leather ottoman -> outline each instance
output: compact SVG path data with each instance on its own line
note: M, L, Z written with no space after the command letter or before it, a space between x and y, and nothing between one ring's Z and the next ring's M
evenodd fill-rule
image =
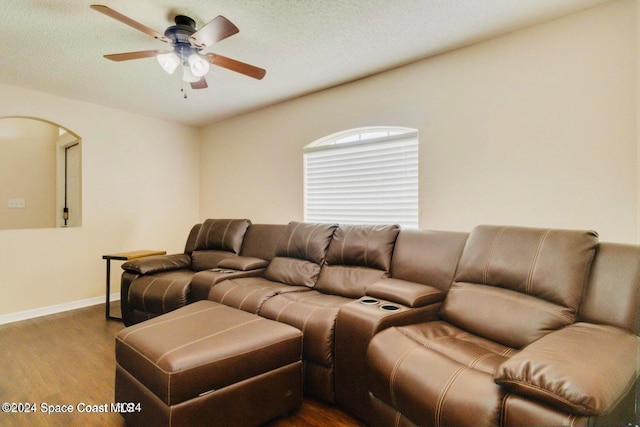
M258 425L295 409L302 404L302 333L296 328L208 300L198 302L122 330L116 337L116 364L115 401L128 410L121 412L129 426L202 426L225 425L243 426Z

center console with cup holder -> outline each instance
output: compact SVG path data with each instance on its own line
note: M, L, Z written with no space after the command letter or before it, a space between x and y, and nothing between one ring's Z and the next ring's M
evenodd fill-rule
M368 344L375 334L382 330L392 326L405 325L437 318L437 312L440 304L435 303L420 307L409 307L386 300L370 297L363 297L342 307L337 317L335 336L336 348L335 352L336 362L336 398L337 402L362 419L368 419L369 402L368 389L366 379L366 366L364 362Z

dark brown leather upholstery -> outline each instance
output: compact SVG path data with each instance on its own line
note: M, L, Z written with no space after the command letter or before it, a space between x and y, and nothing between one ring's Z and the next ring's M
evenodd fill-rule
M215 268L221 260L239 254L244 236L251 223L248 219L208 219L204 221L196 239L195 248L191 255L192 263L191 268L195 271L200 271Z
M366 422L372 414L366 381L366 364L361 362L366 359L366 351L370 340L378 332L388 327L422 322L435 319L440 305L453 279L458 260L465 244L468 234L452 232L424 230L401 230L396 239L391 265L391 277L381 279L366 288L366 297L343 306L338 315L335 334L336 382L336 394L337 402Z
M275 255L276 245L287 226L275 224L251 224L244 236L239 256L226 258L220 261L215 268L198 272L193 275L190 286L190 302L207 299L213 286L225 280L243 277L254 277L263 275L266 268Z
M126 325L131 325L183 306L190 300L190 286L194 272L217 267L219 262L227 258L237 256L241 248L243 238L251 223L248 219L208 219L201 224L195 225L189 233L184 253L136 259L125 263L121 266L127 274L123 274L121 284L121 302L123 321Z
M326 263L323 267L315 289L326 294L340 295L350 298L359 298L365 295L367 287L380 279L388 276L391 265L391 260L395 244L400 228L396 225L381 225L377 226L361 225L340 225L336 231L327 252Z
M448 291L453 279L461 253L468 237L468 233L433 230L412 230L408 229L400 231L394 249L391 267L391 277L399 280L432 286L444 292Z
M431 322L414 325L389 328L376 335L371 342L366 356L369 369L370 390L374 399L393 408L417 425L434 426L484 426L499 425L500 411L503 395L501 388L492 381L492 373L513 350L484 339L470 335L455 327L443 322ZM380 425L376 413L370 419L371 425Z
M141 402L142 411L122 414L130 425L174 426L179 425L256 425L297 407L301 404L302 389L301 332L295 328L210 301L200 301L155 319L125 329L116 336L116 402Z
M581 321L610 325L625 329L637 335L640 333L640 318L638 310L640 306L640 257L640 246L634 245L610 243L600 243L597 249L597 255L594 261L586 294L579 311L578 316Z
M533 229L518 227L478 226L470 235L459 263L458 269L440 314L443 318L467 331L518 349L541 337L552 330L556 330L573 322L587 281L597 242L597 236L594 232L567 230Z
M258 313L262 316L292 325L302 330L304 334L305 388L307 392L330 402L335 402L335 324L341 307L364 295L368 286L381 279L387 277L390 268L392 253L399 230L399 226L363 226L341 225L336 229L327 251L326 262L322 267L314 290L300 293L284 293L271 297L262 304Z
M265 302L274 296L285 293L307 291L314 286L321 268L320 264L324 261L325 253L337 225L304 223L292 221L286 227L279 239L276 248L276 255L272 260L264 273L264 277L257 278L251 277L225 280L214 285L209 294L209 299L237 308L254 313L258 313Z
M239 254L218 262L217 268L195 272L184 268L191 255L178 254L125 271L122 281L180 280L181 271L191 275L191 297L205 298L298 328L303 334L304 387L308 393L338 404L371 425L473 425L527 426L536 425L618 425L637 421L635 411L640 347L638 305L640 298L640 246L598 242L595 232L481 225L469 233L400 229L392 226L363 226L315 224L292 222L287 225L251 225L246 232ZM240 395L221 391L194 398L186 406L178 402L169 412L165 403L140 380L145 374L117 368L122 399L139 399L155 409L160 421L172 417L188 420L185 425L198 424L191 402L206 412L211 405L232 407ZM289 377L271 374L245 388L243 379L223 390L240 389L253 400L268 392L267 382ZM148 287L147 298L133 302L160 313L167 309ZM242 414L224 414L229 420L244 423ZM178 292L169 299L180 304L185 297ZM149 312L132 310L142 320ZM191 239L191 253L198 245ZM278 407L277 399L267 403Z
M603 245L600 249L594 232L489 226L479 226L470 234L460 259L453 283L439 312L440 320L384 330L373 338L367 352L374 425L380 420L394 418L418 425L585 425L594 421L587 418L612 411L632 388L637 377L636 366L640 348L638 337L619 325L635 328L637 305L631 310L627 299L629 286L637 289L640 251ZM616 285L627 282L620 298L616 296L611 304L624 313L607 316L597 300L606 299L602 292ZM580 322L575 324L577 318L588 318L602 322L609 319L615 326ZM624 272L614 274L615 252L620 253ZM597 247L604 257L593 262Z
M579 322L547 335L532 343L519 353L503 363L496 372L494 378L495 382L513 393L542 401L565 412L583 416L596 415L607 411L614 406L621 397L620 390L629 390L635 378L637 352L639 348L637 337L621 329L609 326ZM592 369L595 360L598 364L598 369Z
M131 285L135 280L146 274L159 274L163 276L172 275L172 279L165 277L163 279L176 280L179 284L173 284L174 292L179 288L180 292L174 296L177 306L183 305L188 297L188 285L193 274L190 267L191 261L191 255L195 247L197 236L202 224L195 224L190 231L185 246L184 253L164 256L141 258L124 263L122 267L124 271L121 278L121 310L124 325L132 325L156 316L158 312L146 311L142 305L130 305L129 300L129 293Z
M240 253L241 256L263 259L269 261L276 255L276 247L285 230L288 225L282 224L256 224L252 223L245 235Z

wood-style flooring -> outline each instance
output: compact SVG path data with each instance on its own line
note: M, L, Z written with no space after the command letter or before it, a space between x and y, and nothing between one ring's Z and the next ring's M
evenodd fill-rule
M79 413L76 409L78 404L95 405L110 405L114 400L115 336L123 327L121 322L104 320L104 304L4 325L0 325L0 403L10 402L36 408L37 412L25 413L0 412L0 426L95 426L124 427L124 422L118 413ZM268 427L315 426L332 426L347 427L364 425L335 406L306 397L301 408L288 416L269 422ZM46 414L42 412L43 405L72 405L74 412Z

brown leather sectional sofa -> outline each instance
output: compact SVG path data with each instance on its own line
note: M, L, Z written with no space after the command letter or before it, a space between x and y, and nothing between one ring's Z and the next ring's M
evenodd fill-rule
M597 233L586 231L479 225L469 233L425 230L402 230L398 227L300 223L278 224L252 224L247 220L210 220L192 228L183 254L138 259L123 264L121 303L125 325L132 325L196 301L206 299L292 326L302 331L304 392L335 403L371 425L428 425L439 426L620 425L637 422L636 399L640 360L638 303L640 288L640 246L598 242Z

